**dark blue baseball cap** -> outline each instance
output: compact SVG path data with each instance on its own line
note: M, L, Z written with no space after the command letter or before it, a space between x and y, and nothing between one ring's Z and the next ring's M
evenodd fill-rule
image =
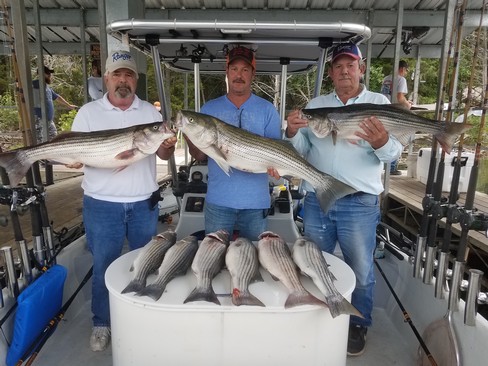
M335 47L332 54L331 63L333 63L337 57L344 55L347 55L351 57L356 60L362 59L362 55L360 50L359 47L354 44L350 43L343 43L345 44L340 44Z

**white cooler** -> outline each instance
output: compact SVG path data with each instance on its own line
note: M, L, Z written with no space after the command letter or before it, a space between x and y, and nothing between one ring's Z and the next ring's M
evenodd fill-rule
M345 365L349 319L349 315L340 315L333 320L328 309L312 305L308 305L287 309L283 306L288 295L284 286L271 278L267 271L261 268L264 282L252 283L249 290L264 303L267 307L233 306L230 296L231 286L229 271L224 270L213 279L213 287L222 305L204 302L182 303L194 287L196 280L191 268L185 276L175 278L168 285L165 292L157 302L150 298L120 293L134 276L129 269L139 250L125 254L110 265L104 278L109 291L111 317L113 366L133 365L210 366L236 366L263 365L270 366L323 365L338 366ZM337 279L335 286L342 295L349 300L355 285L355 277L350 267L336 257L325 253L330 269ZM302 277L304 286L318 298L324 298L308 278ZM148 284L155 280L153 275L148 278Z
M461 193L467 192L471 171L474 161L474 153L462 152L461 157L462 161L465 161L465 166L460 167L461 168L458 192ZM426 184L428 176L431 154L431 148L421 148L418 153L417 164L417 179L422 183ZM451 182L453 177L454 169L453 164L458 155L458 151L454 151L449 154L445 154L445 166L443 180L442 191L446 192L450 192ZM440 149L436 156L436 168L442 155Z

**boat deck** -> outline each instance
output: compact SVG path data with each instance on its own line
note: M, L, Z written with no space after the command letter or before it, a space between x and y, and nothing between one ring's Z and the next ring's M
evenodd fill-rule
M378 300L384 298L385 288L384 281L377 274L377 296L375 296L374 322L368 333L368 341L364 356L356 358L347 358L346 366L365 365L411 365L416 363L416 346L407 345L405 339L413 334L406 323L402 319L402 312L395 306L393 311L384 308L392 301ZM90 352L88 339L91 330L90 317L90 305L89 286L85 286L75 301L78 305L69 309L53 336L48 341L37 357L36 364L62 364L67 362L73 365L112 365L112 350L110 346L105 352ZM397 224L402 226L414 235L417 231L416 227L418 218L421 213L421 202L424 195L425 185L414 179L407 177L405 170L402 176L392 176L390 182L386 216ZM82 223L81 207L82 203L81 174L61 180L61 172L54 185L47 187L46 202L55 232L64 228ZM488 254L488 239L476 232L470 232L470 245ZM15 245L13 234L10 226L0 228L1 245ZM488 212L488 195L477 194L475 203L480 211ZM31 236L30 215L21 216L24 237L29 241ZM167 177L167 167L163 165L158 170L158 179L161 180ZM0 215L7 215L9 209L5 206L0 206ZM453 235L459 234L459 228L456 224ZM461 204L466 196L461 194ZM77 344L76 348L71 346Z

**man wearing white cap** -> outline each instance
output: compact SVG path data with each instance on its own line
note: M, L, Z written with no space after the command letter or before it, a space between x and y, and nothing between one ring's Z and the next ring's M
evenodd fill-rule
M364 119L360 124L356 135L362 139L355 142L339 139L334 143L332 137L318 138L311 131L300 110L295 110L288 115L285 138L291 141L296 149L307 158L310 163L320 170L331 175L355 188L358 192L337 200L327 212L322 212L312 187L304 187L308 190L304 203L304 233L318 244L323 251L333 253L337 242L340 246L345 261L352 269L356 276L356 286L351 299L352 304L360 311L363 317L351 316L347 349L348 355L357 356L364 352L367 328L372 324L373 291L375 282L374 274L373 255L376 244L376 227L380 218L379 195L383 190L381 175L383 164L392 160L399 156L402 150L400 142L388 134L381 122L374 116ZM359 49L355 44L348 43L337 45L333 51L328 74L334 85L334 91L311 100L305 108L335 107L364 103L388 104L389 100L382 94L368 91L360 81L365 71L365 66Z
M131 250L144 246L155 235L159 211L157 207L158 185L156 179L156 156L153 154L115 173L112 169L104 169L85 166L82 186L84 190L83 205L83 216L88 246L93 256L92 299L93 327L89 345L93 351L104 351L110 342L109 294L104 281L104 274L110 263L120 255L126 238ZM162 116L151 103L139 99L135 93L138 79L137 67L133 56L127 51L113 51L107 58L104 79L107 90L103 98L85 104L79 111L73 123L72 130L85 132L112 129L119 129L150 122L161 121ZM156 153L162 159L167 160L174 151L176 138L171 138L164 141Z

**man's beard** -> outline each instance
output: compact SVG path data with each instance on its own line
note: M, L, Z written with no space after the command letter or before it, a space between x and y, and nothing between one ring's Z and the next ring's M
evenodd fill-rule
M128 86L120 86L116 88L115 93L119 98L123 98L122 99L131 97L133 94L131 88Z

